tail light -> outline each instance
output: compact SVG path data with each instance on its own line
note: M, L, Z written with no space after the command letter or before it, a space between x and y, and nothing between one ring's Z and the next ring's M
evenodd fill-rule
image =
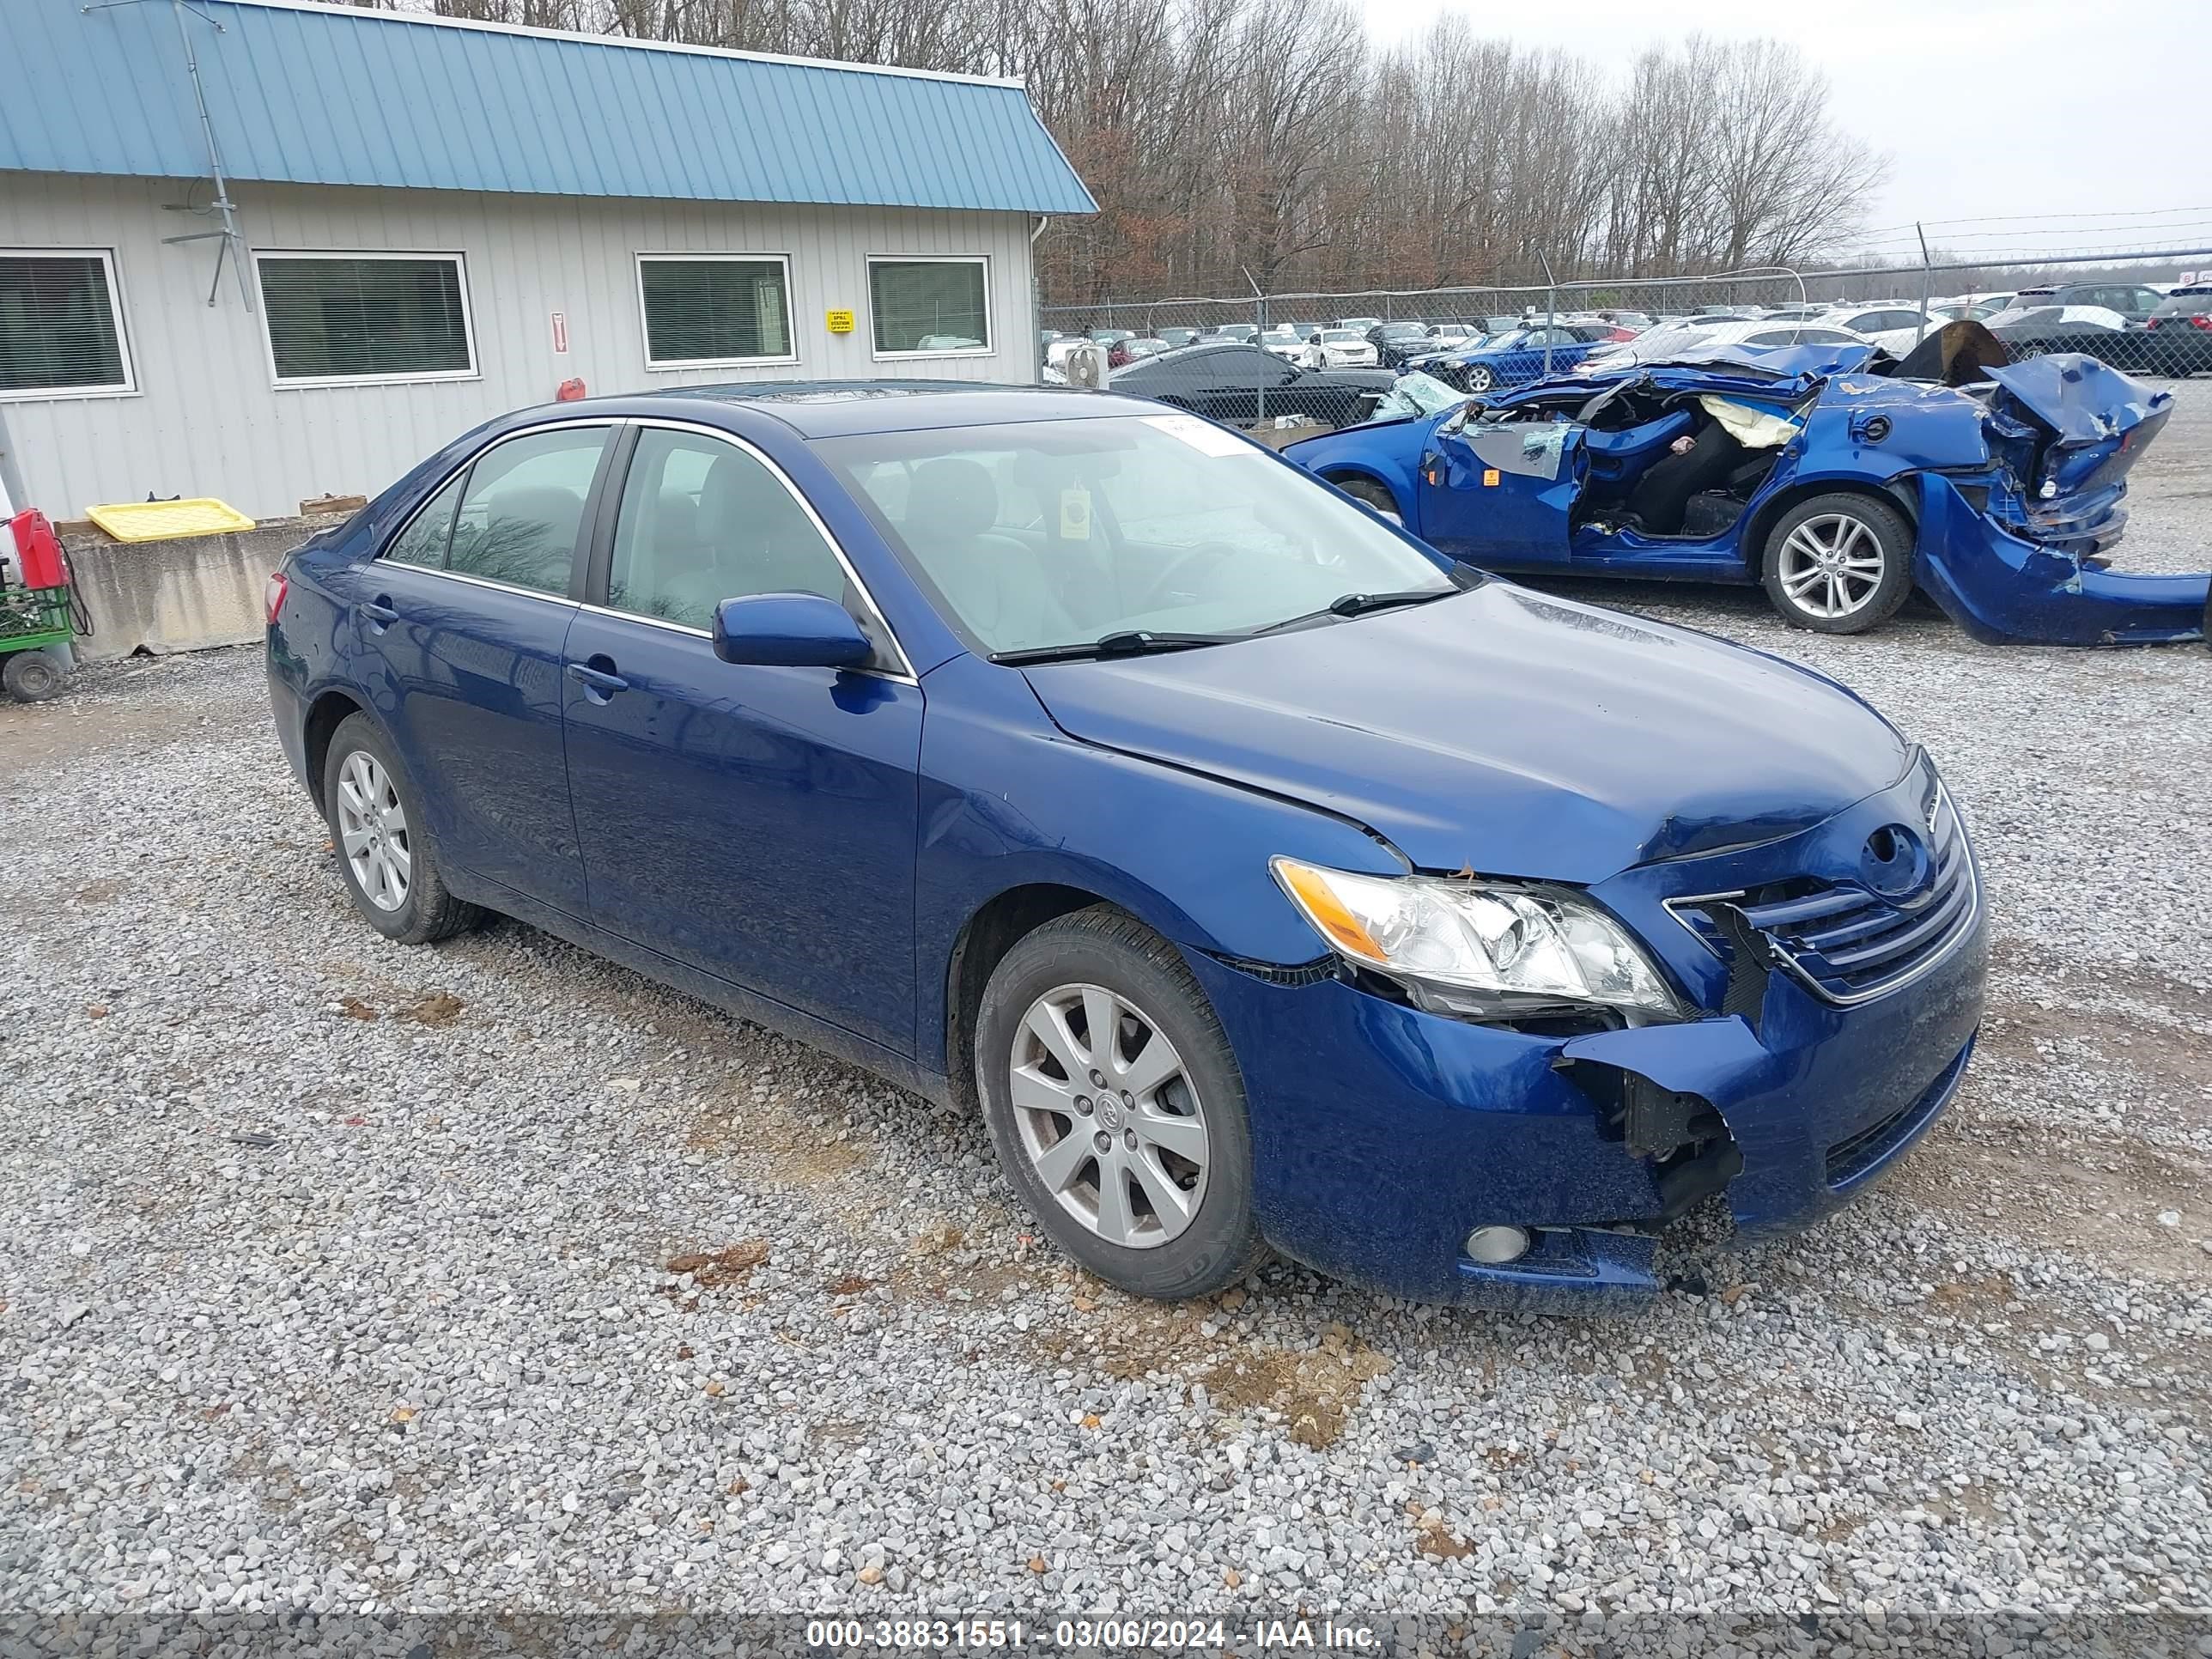
M2200 314L2191 316L2187 319L2192 327L2201 330L2212 331L2212 314Z
M280 569L270 575L264 586L264 603L267 623L273 626L277 623L279 615L289 590L289 580Z

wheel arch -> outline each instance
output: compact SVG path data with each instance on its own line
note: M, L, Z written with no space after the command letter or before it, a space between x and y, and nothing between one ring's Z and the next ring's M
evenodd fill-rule
M1384 490L1390 498L1402 522L1410 520L1409 505L1402 486L1370 465L1358 463L1336 463L1329 465L1319 476L1326 482L1340 488L1346 482L1354 480L1372 484Z
M355 714L370 714L367 704L348 690L329 687L313 697L302 720L302 744L307 787L319 812L328 811L323 781L330 742L340 724Z
M1743 531L1737 539L1738 553L1754 579L1763 574L1765 544L1775 524L1796 507L1807 501L1824 495L1856 494L1885 503L1902 514L1909 528L1917 533L1921 501L1917 483L1911 474L1899 474L1887 479L1871 479L1861 473L1796 478L1765 499L1754 503L1747 514Z
M944 1054L951 1100L963 1109L979 1111L981 1104L975 1083L974 1037L982 995L993 971L1018 941L1049 921L1103 903L1128 913L1125 908L1094 890L1062 882L1032 881L1003 890L981 904L960 927L948 957L945 990Z

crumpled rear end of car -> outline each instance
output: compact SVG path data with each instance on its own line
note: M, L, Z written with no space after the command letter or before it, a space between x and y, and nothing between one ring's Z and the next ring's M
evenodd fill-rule
M2065 644L2136 644L2205 638L2212 576L2130 574L2106 569L2104 556L2124 533L2127 477L2172 416L2172 394L2151 391L2101 362L2077 354L2057 354L1988 368L1982 422L1991 459L1984 474L1923 473L1915 580L1963 629L1984 641Z

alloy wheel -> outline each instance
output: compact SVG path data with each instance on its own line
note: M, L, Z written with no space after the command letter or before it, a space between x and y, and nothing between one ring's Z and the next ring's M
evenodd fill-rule
M358 749L346 757L340 772L337 801L341 846L362 892L379 910L395 911L405 905L412 880L412 849L405 812L389 773L369 752Z
M1210 1144L1201 1103L1183 1059L1156 1022L1129 999L1098 985L1078 984L1058 987L1034 1001L1016 1034L1010 1060L1011 1095L1020 1144L1042 1187L1066 1212L1105 1243L1131 1249L1152 1249L1174 1239L1190 1224L1206 1195Z
M1491 388L1494 378L1492 370L1486 366L1478 364L1470 366L1465 370L1464 380L1466 388L1472 392L1482 392Z
M1780 586L1790 600L1809 616L1832 620L1848 617L1867 606L1881 586L1886 572L1886 555L1874 527L1846 513L1814 516L1795 528L1783 544L1778 562Z

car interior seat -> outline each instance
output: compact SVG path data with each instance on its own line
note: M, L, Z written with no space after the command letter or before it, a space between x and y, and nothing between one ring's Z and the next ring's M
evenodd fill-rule
M696 626L710 626L714 610L725 599L770 592L804 592L845 600L845 578L835 556L780 482L750 456L734 452L718 455L707 469L693 512L669 508L668 496L684 492L663 490L656 505L659 517L649 541L653 559L649 579L659 613Z
M1066 608L1051 586L1036 550L1014 536L994 530L999 516L999 489L988 470L977 461L960 457L941 457L923 463L914 471L901 530L910 551L953 606L993 650L1060 643L1079 637Z
M1594 500L1618 496L1678 438L1691 432L1698 421L1693 410L1676 408L1658 417L1616 430L1586 428L1583 444L1589 464L1585 495Z

